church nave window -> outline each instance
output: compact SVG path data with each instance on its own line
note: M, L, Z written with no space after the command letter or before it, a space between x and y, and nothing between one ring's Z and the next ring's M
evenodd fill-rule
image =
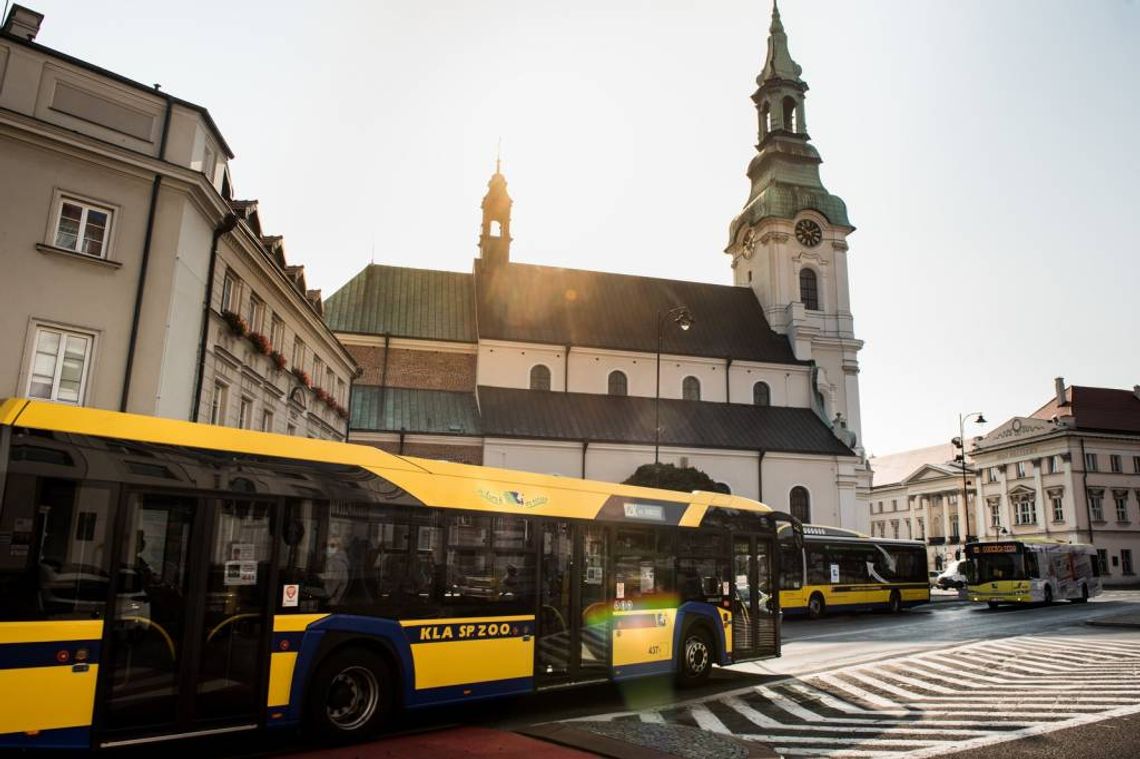
M613 370L608 377L608 394L616 396L624 396L628 395L628 380L626 374L619 370Z
M530 390L543 390L547 391L551 390L551 372L549 368L542 364L536 364L530 371Z
M810 522L810 496L806 488L802 486L796 486L791 489L789 497L789 510L792 516L805 523Z
M684 378L682 385L682 396L684 400L697 401L701 400L701 393L700 382L696 377L688 376Z
M757 381L753 387L753 391L754 405L761 406L770 406L770 388L768 384L762 381Z

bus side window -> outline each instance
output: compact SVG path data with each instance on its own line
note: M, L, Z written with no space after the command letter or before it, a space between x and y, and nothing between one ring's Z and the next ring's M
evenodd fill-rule
M830 575L829 556L821 546L809 545L805 548L807 565L807 585L825 585L831 582Z
M801 588L803 583L803 570L801 554L794 546L780 545L780 559L781 573L780 588L792 590Z
M1041 577L1038 559L1038 554L1031 552L1027 552L1025 556L1027 577L1037 579Z

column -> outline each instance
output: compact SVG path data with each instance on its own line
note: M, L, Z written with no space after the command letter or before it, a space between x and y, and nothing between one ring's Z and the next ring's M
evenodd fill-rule
M1047 520L1046 515L1047 507L1041 472L1043 458L1038 458L1033 460L1034 470L1033 481L1034 479L1036 524L1038 531L1043 533L1047 533Z
M942 507L942 518L944 541L945 544L949 544L951 534L949 514L950 515L949 493L941 493Z
M969 525L967 517L967 490L964 486L960 494L956 512L958 517L960 540L964 543L967 535L969 534Z

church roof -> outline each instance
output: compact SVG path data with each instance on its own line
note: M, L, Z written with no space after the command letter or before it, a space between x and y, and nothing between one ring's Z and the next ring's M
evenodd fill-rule
M534 391L520 389L480 386L478 390L484 436L649 444L654 442L655 400L649 397ZM660 399L661 445L846 456L855 456L811 409Z
M384 335L456 342L477 342L472 275L464 273L371 264L325 301L325 321L334 332Z
M695 322L687 332L668 324L662 331L662 353L789 364L798 363L785 336L772 331L751 288L514 263L499 266L478 266L475 273L478 305L478 331L481 338L645 352L657 351L657 315L682 304L691 310Z
M466 392L369 386L353 386L352 394L350 429L362 431L401 431L436 434L481 435L481 425L474 393Z
M1031 415L1035 419L1050 420L1054 417L1062 418L1072 416L1074 428L1081 430L1111 432L1140 433L1140 388L1132 390L1078 386L1065 387L1065 404L1059 406L1055 397Z

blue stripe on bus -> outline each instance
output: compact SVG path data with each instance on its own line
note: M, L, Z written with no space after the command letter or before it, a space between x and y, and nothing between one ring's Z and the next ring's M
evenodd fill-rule
M533 690L533 677L524 677L426 689L415 691L412 699L406 702L406 706L413 708L441 705L460 701L465 702L488 698L528 693Z
M0 734L0 748L81 749L90 748L90 727L73 727L71 728L47 729L30 735L22 732L16 733Z
M731 652L727 651L723 622L716 607L705 603L690 602L682 603L678 608L674 630L673 652L681 652L682 643L681 639L688 617L697 617L708 621L713 630L714 643L721 654L717 663L724 665L731 664Z
M643 677L671 674L674 670L673 660L662 661L623 665L612 669L612 678L615 683Z
M8 669L83 664L94 664L98 662L101 644L98 640L80 641L69 640L56 642L16 643L0 644L0 669Z

